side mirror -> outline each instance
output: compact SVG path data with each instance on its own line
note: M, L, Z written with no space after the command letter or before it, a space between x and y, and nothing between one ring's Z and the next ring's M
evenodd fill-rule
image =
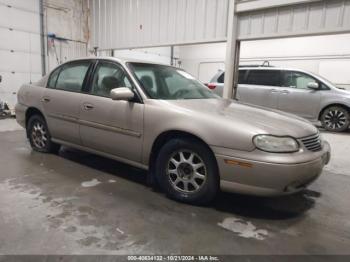
M119 88L115 88L111 90L110 95L111 99L114 100L122 100L129 101L134 98L134 94L129 88L125 87L121 87Z
M315 82L311 82L309 83L308 83L307 87L310 89L314 90L318 90L319 88L319 84Z

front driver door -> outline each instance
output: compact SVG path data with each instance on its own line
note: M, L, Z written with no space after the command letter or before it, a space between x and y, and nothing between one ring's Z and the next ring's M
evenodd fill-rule
M80 106L80 133L83 145L87 147L125 159L137 162L141 162L143 131L143 120L144 104L137 100L133 101L115 101L110 98L110 91L115 88L122 87L127 87L134 90L132 83L122 66L114 62L100 61L97 65L90 84L90 93L83 96Z
M318 80L309 75L302 72L294 71L284 71L283 76L282 85L283 87L279 95L278 104L278 109L287 112L292 113L310 120L317 120L320 104L321 98L321 94L319 90L313 90L308 88L307 85L311 82L316 82L321 86Z

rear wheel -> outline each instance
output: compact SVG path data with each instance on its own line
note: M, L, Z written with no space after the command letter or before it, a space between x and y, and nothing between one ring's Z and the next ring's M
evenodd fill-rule
M341 132L347 130L349 126L350 122L350 116L348 111L346 108L339 106L333 106L328 108L322 113L321 120L323 126L326 130L334 132Z
M165 144L158 154L156 166L156 173L157 179L161 187L170 198L183 202L194 204L204 204L210 202L215 196L219 187L219 178L217 168L216 161L211 151L204 145L192 139L185 138L187 139L174 139Z
M33 150L40 152L47 153L57 153L61 146L51 141L51 137L46 123L43 117L39 115L33 115L35 116L31 116L28 122L27 127L27 132L30 143Z

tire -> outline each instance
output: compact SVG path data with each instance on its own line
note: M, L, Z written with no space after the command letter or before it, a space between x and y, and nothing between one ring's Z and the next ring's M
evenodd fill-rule
M181 139L173 139L166 143L161 149L156 160L156 178L161 188L169 198L182 202L201 205L203 204L207 204L213 200L219 189L219 178L216 160L212 153L204 144L200 143L193 139L187 138L183 138Z
M30 118L27 125L27 135L29 139L30 144L33 150L44 153L57 153L61 146L51 141L51 136L47 126L46 122L42 116L38 115L34 115L30 117Z
M321 120L322 126L327 130L333 132L342 132L347 130L349 126L350 122L350 116L349 112L346 108L339 106L332 106L328 108L322 113Z

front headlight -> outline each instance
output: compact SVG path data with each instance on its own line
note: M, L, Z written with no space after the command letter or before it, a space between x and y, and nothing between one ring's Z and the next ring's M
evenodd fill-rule
M295 152L299 150L299 143L294 138L290 137L281 137L270 135L258 135L253 138L254 145L255 145L258 149L269 152L278 153L286 153Z

